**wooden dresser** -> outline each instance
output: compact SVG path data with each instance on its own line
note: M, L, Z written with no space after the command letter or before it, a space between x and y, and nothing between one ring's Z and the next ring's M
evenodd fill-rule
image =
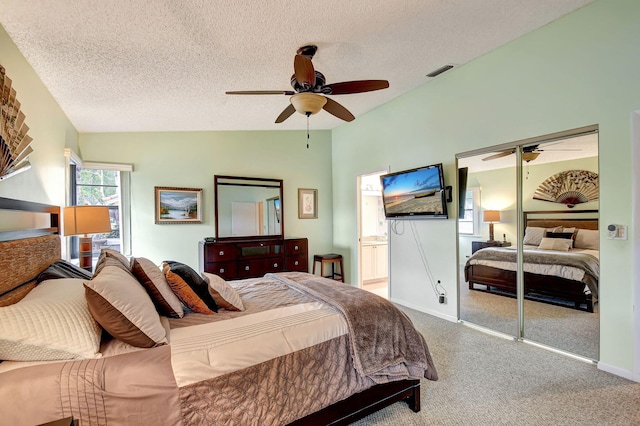
M199 272L208 272L218 275L227 280L242 279L262 276L267 273L272 272L297 271L308 272L308 242L306 238L286 239L256 239L249 238L229 241L215 241L209 242L204 240L199 242Z

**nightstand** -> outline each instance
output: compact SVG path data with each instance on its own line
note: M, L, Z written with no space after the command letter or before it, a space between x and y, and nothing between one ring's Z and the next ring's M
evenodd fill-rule
M478 250L489 247L506 247L511 246L511 242L493 241L491 242L487 241L472 241L471 245L472 249L472 254L476 252Z

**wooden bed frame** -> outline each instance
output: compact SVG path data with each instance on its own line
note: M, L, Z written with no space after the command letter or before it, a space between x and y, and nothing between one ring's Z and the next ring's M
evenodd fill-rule
M574 309L584 310L593 313L595 300L592 295L584 293L585 282L570 280L563 278L524 272L524 297L528 299L566 306L562 301L567 301L573 304ZM512 297L516 296L516 288L517 272L495 268L483 265L471 265L468 270L468 282L470 290L482 291ZM560 226L594 230L598 230L598 218L536 218L532 216L548 215L586 214L592 216L599 212L595 210L577 210L575 211L536 211L524 212L524 226L532 226L549 228ZM475 284L481 285L486 288L475 288Z
M362 392L352 395L346 399L333 404L319 411L308 415L289 424L298 426L305 425L345 425L356 421L372 413L399 401L405 401L414 412L420 412L420 380L403 380L389 383L376 385ZM59 223L60 207L5 198L0 197L0 210L9 210L25 212L46 213L50 214L50 226L43 228L20 230L0 231L0 242L9 241L14 243L22 239L54 234L59 234ZM35 286L35 278L40 271L24 270L28 277L20 277L17 282L10 283L1 277L11 278L11 274L7 274L2 261L3 253L0 254L0 284L6 284L5 288L0 288L0 296L10 303L15 303ZM56 247L53 257L60 257L60 247Z

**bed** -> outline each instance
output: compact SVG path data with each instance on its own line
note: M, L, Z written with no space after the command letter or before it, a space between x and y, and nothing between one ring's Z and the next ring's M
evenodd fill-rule
M524 298L569 307L590 312L594 312L594 305L598 299L599 261L598 238L598 219L593 217L598 211L533 211L524 213L525 234L523 238L524 288ZM464 271L465 278L470 290L490 292L496 294L513 297L516 293L516 247L489 247L477 251L467 260ZM575 217L579 215L590 215L591 217Z
M0 316L0 353L15 353L6 328L20 328L34 316L45 325L45 341L55 340L56 348L38 346L27 339L14 345L31 345L39 351L69 352L72 359L14 361L7 358L0 363L0 409L7 424L38 424L72 417L82 425L107 424L236 424L275 425L348 424L397 401L405 401L413 411L420 411L420 378L438 379L427 345L406 316L390 302L347 285L305 273L279 273L246 280L218 283L223 287L215 287L231 306L214 314L186 313L181 319L158 315L159 305L141 299L145 287L131 284L133 278L111 258L91 280L76 278L45 279L36 285L36 278L60 260L60 237L57 232L59 209L50 206L0 199L0 209L47 211L52 223L41 229L0 234ZM91 336L70 347L59 348L57 321L70 330L88 323L83 332ZM104 328L105 317L116 314L135 324L146 348L138 347L130 329ZM76 342L77 336L67 330L59 338ZM58 298L69 297L69 305L58 304ZM209 286L213 289L216 276L207 276ZM233 310L234 305L242 304L243 310ZM154 312L141 313L151 305ZM41 320L40 308L48 315ZM48 310L58 309L56 318ZM2 310L13 310L2 318ZM106 309L97 309L96 300ZM176 308L169 302L165 309Z

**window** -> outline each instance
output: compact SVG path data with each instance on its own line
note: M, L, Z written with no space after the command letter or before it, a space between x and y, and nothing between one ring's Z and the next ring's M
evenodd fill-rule
M109 207L112 232L92 235L93 243L92 248L94 259L98 257L100 252L104 248L110 248L127 255L131 253L130 232L129 172L133 170L130 165L120 165L96 163L83 163L70 155L68 180L69 184L68 205L100 205ZM68 248L69 257L71 261L78 261L78 237L70 237Z
M465 202L464 217L459 217L459 233L469 235L478 235L479 231L480 195L480 187L475 187L473 188L468 188L466 194Z

